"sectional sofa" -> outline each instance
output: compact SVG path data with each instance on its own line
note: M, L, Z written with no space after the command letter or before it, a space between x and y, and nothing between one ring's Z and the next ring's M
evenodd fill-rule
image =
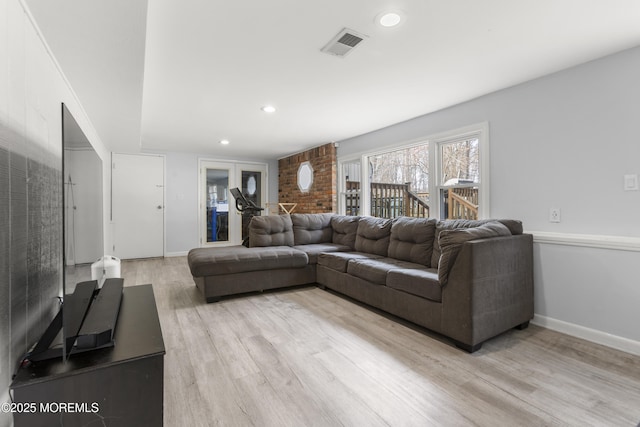
M521 222L514 220L444 220L404 217L389 219L322 214L294 214L253 217L249 226L249 247L239 246L194 249L189 252L188 263L196 285L208 302L215 302L224 296L311 283L327 288L451 338L458 347L470 352L478 350L484 341L513 328L525 328L533 315L533 285L532 236L523 232Z

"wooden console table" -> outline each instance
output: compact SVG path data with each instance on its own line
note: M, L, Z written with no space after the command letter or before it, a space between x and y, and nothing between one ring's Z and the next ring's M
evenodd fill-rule
M21 412L14 412L15 427L27 426L31 427L60 425L69 426L95 425L100 426L163 426L163 367L165 350L152 285L124 287L120 312L115 331L115 346L71 355L65 364L60 358L45 361L20 369L11 386L14 403L23 405Z

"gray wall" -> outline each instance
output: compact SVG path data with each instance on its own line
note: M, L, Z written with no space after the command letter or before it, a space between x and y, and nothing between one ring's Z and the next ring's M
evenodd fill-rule
M535 243L535 310L540 323L554 325L568 323L573 332L585 327L601 337L610 334L638 342L640 338L639 282L632 266L640 264L640 227L637 220L640 214L640 191L623 192L623 174L640 174L640 144L637 127L640 110L640 48L636 48L478 98L468 102L364 135L340 142L338 158L381 148L386 145L420 138L488 120L490 129L491 193L491 216L521 219L529 232L556 232L556 244ZM629 251L569 246L562 242L576 235L596 235L595 240L609 241L608 235L634 238ZM548 221L550 207L560 207L562 222L558 224Z
M0 302L0 334L3 386L7 386L11 374L17 367L17 363L42 334L59 309L56 297L62 295L62 150L55 151L41 150L40 144L25 137L24 133L12 129L0 119Z

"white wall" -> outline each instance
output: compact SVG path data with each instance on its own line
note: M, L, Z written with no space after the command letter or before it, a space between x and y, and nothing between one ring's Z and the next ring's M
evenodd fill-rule
M640 113L640 48L635 48L433 113L374 132L340 142L338 158L381 148L392 143L412 140L484 121L489 121L491 152L491 216L521 219L526 230L536 236L546 234L552 238L535 238L535 308L537 322L640 354L640 280L632 267L640 264L640 191L623 192L623 175L640 173L640 138L636 127ZM612 241L625 250L574 246L586 234L595 243ZM560 208L562 222L557 224L548 221L550 207Z
M166 245L166 255L179 255L199 246L198 207L198 156L188 153L166 153L166 199L165 203Z
M162 152L166 157L166 190L165 213L166 235L165 239L166 255L171 256L185 255L189 250L200 246L198 220L198 177L199 159L211 159L227 161L231 159L209 155L200 155L193 153L169 152ZM268 163L267 187L269 203L278 202L278 169L276 160L254 159L242 159L242 161Z
M103 206L106 218L109 211L109 198L110 152L100 139L87 115L41 35L26 5L20 0L0 0L0 16L2 20L0 35L0 117L12 127L26 132L53 150L61 150L62 123L61 118L61 103L65 104L75 119L102 161L103 167Z

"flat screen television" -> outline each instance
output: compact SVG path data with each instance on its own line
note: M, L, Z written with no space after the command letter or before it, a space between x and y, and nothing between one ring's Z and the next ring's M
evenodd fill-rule
M92 269L92 265L101 261L104 250L103 239L103 174L102 161L68 108L63 102L61 108L62 134L62 162L60 179L62 184L61 204L62 208L62 293L64 301L58 313L28 356L28 360L35 361L57 357L68 358L76 340L81 306L80 301L91 301L104 281L102 276L103 268ZM80 288L76 289L77 284L81 284ZM77 304L73 304L74 296Z

